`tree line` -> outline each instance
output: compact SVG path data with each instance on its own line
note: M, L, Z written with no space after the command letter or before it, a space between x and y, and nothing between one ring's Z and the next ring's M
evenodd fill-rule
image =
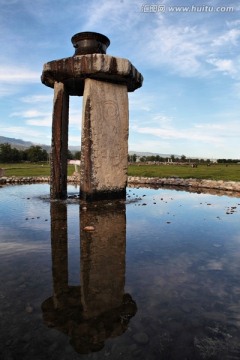
M134 155L128 155L128 158L129 162L133 162L133 163L138 161L143 162L165 162L180 163L178 162L184 163L188 162L193 163L209 163L211 162L210 159L204 159L188 158L184 155L182 155L179 157L178 157L174 155L164 157L159 155L154 155L138 157L136 154L132 154Z
M49 155L47 151L40 146L36 145L23 150L20 150L14 147L7 143L3 143L5 144L0 144L0 162L3 163L12 163L25 162L23 161L30 162L45 162L49 160ZM80 159L80 153L79 151L73 154L68 149L68 159Z
M32 162L44 162L49 160L49 153L44 149L40 146L36 145L23 150L20 150L14 147L7 143L3 143L5 144L0 144L0 163L14 163L27 161ZM211 163L210 159L204 159L188 158L184 155L177 157L173 155L169 157L163 157L159 155L143 156L139 158L136 154L128 155L128 161L134 163L138 161L143 162L166 162L170 161L174 163L182 162L183 163L185 162L201 164L209 164ZM218 159L216 163L230 164L239 163L240 159ZM79 151L73 153L68 149L68 159L71 160L75 159L79 160L81 156L81 152Z
M128 155L128 161L132 163L139 161L144 163L145 162L162 162L183 163L187 163L206 164L210 164L213 162L209 159L187 158L184 154L179 157L172 155L167 157L163 157L159 155L155 155L138 157L136 154L132 154L134 155ZM220 163L227 164L233 164L240 163L240 159L219 159L218 158L217 163L222 164Z

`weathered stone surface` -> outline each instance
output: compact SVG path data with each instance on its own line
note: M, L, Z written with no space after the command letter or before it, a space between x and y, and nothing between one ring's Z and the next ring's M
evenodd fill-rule
M68 143L68 124L69 102L69 96L65 89L65 85L62 83L55 82L54 87L53 117L52 120L52 136L51 159L51 197L58 199L65 198L67 197L67 165Z
M115 57L103 54L89 54L87 55L79 55L49 62L44 65L41 79L43 84L53 88L56 81L64 83L69 94L70 95L76 95L81 96L83 95L85 79L88 78L100 80L118 84L126 84L128 92L131 92L142 86L143 77L131 63L129 60Z
M124 197L126 193L127 173L128 105L127 92L133 91L142 86L143 78L129 60L106 55L106 50L111 41L104 35L93 32L82 32L75 34L72 38L72 42L76 50L74 56L48 62L44 65L41 80L44 85L54 88L54 101L52 135L51 190L51 197L56 199L67 198L67 168L66 164L68 133L68 112L70 95L79 96L84 95L82 144L83 164L81 187L82 198L88 200L100 198L115 198Z
M102 82L86 78L85 85L83 104L82 135L81 160L81 198L88 199L107 198L109 192L109 198L122 197L125 195L127 179L128 155L128 98L126 85L121 85Z

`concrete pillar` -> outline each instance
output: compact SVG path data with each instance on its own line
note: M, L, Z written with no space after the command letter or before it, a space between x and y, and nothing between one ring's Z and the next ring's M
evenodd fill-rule
M128 131L129 123L128 100L128 91L126 85L122 85L109 83L91 79L86 79L85 84L83 98L82 135L81 160L81 186L80 197L86 200L89 200L125 197L127 180L128 152Z
M59 82L55 82L54 85L53 118L52 119L52 136L51 159L51 197L57 199L65 199L67 196L67 165L68 143L68 128L69 106L69 96L67 92L63 83Z

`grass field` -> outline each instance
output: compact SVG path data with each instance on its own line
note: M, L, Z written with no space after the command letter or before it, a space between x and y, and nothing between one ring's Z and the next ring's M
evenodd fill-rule
M208 179L214 180L235 181L240 181L240 165L235 164L233 165L215 164L210 166L200 165L196 168L192 168L188 165L139 165L130 165L128 169L128 175L132 176L155 177L176 177L185 178Z
M25 177L44 176L49 176L50 174L50 165L47 163L27 163L7 164L1 164L0 162L0 168L4 169L4 176L8 176L6 177L13 176ZM74 171L74 165L69 165L68 168L68 175L72 175Z
M175 177L186 178L209 179L215 180L236 181L240 181L240 165L232 164L227 166L223 164L217 164L209 166L199 164L197 168L192 168L187 165L140 165L130 165L128 169L128 175L132 176L155 177ZM21 177L30 176L50 176L50 166L46 163L40 164L36 163L4 164L0 164L0 168L5 169L5 176L17 176ZM68 175L72 175L74 171L74 165L68 165Z

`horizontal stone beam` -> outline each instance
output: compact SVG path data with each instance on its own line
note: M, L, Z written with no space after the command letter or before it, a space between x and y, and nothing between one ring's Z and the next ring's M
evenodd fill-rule
M82 96L84 89L84 80L87 78L104 81L117 84L126 84L128 92L132 92L142 86L143 77L131 63L129 60L115 57L103 54L89 54L87 55L79 55L49 62L44 65L41 79L42 83L54 89L54 85L55 81L64 83L69 95L73 95Z

